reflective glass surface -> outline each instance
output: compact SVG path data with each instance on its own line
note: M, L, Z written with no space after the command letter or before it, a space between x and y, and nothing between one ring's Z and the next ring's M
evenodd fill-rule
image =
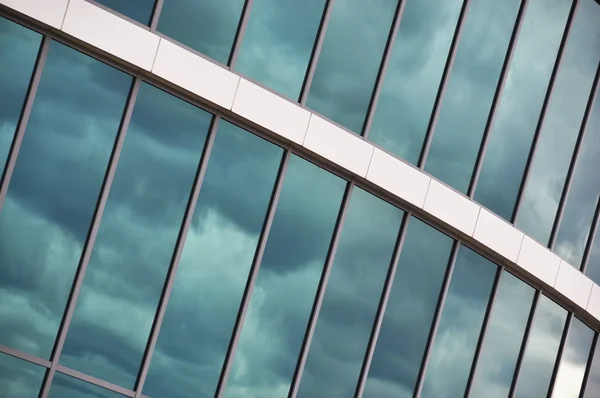
M325 116L356 133L361 133L362 128L389 33L398 0L336 0L334 3L324 41L307 101L308 107Z
M553 390L552 397L559 398L578 398L581 388L594 334L593 330L578 319L573 317L570 328L561 359Z
M51 398L120 398L125 396L120 394L66 375L57 372L53 380L48 397Z
M400 226L404 212L388 203L360 189L355 189L352 194L322 304L297 397L304 398L320 396L335 397L350 397L354 393L386 277L391 261Z
M497 266L482 256L461 245L459 250L436 336L432 348L425 376L421 397L428 398L452 398L463 396L483 322L496 272Z
M0 176L2 175L9 151L22 109L37 56L42 37L39 33L35 32L4 18L0 17L0 138Z
M153 12L155 0L95 0L95 1L108 7L132 19L145 25L149 25Z
M600 345L596 344L596 347L594 352L586 386L583 398L595 398L600 396Z
M471 179L486 123L513 28L520 3L518 0L471 0L461 34L461 39L451 73L447 83L425 169L434 176L460 191L466 193Z
M245 0L164 0L161 13L159 18L157 30L185 45L194 49L223 64L227 64L234 41Z
M144 82L140 87L112 186L105 208L95 244L60 361L63 365L127 388L133 388L138 370L155 313L201 155L211 118L210 114Z
M546 397L547 395L567 314L568 312L542 294L539 299L519 374L518 382L515 393L515 398L529 398Z
M155 397L213 397L258 241L282 156L282 149L230 123L220 120L208 165L185 244L143 393Z
M530 0L523 21L494 120L488 139L487 147L475 193L475 200L509 221L512 215L522 177L547 88L572 2L568 0Z
M244 323L225 393L226 397L246 398L279 397L287 396L318 285L343 196L345 181L294 155L290 160L272 227Z
M591 112L589 120L580 149L565 207L557 237L555 251L572 265L579 266L582 260L585 248L591 228L595 210L598 205L600 190L600 178L598 171L600 164L600 94L596 94L596 100ZM600 264L597 257L597 249L593 249L585 273L598 284L600 281Z
M545 244L549 238L571 158L600 57L600 5L593 0L581 0L576 15L546 115L519 213L516 222L517 226L529 235Z
M50 355L92 216L131 84L132 77L59 43L52 41L16 165L0 215L0 325L0 343L45 358Z
M7 398L37 398L39 390L45 374L45 369L32 363L4 354L0 354L0 397Z
M270 88L293 101L298 100L310 58L322 14L324 10L325 0L254 0L236 64L234 70Z
M451 238L415 218L411 218L407 230L393 284L368 376L363 397L368 398L407 398L412 397L439 296L448 263L453 242Z
M504 398L508 396L531 308L534 293L534 289L508 272L504 271L501 276L483 343L482 350L479 355L475 376L471 390L471 397Z
M382 85L379 98L368 137L369 140L381 146L390 152L414 164L418 162L435 99L462 4L462 0L405 0L404 10Z

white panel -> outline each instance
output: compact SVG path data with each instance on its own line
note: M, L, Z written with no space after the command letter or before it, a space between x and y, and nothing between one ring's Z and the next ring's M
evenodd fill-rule
M524 236L523 242L516 263L525 270L546 284L553 287L555 283L561 260L558 256L545 247L527 236Z
M571 301L580 307L585 309L587 306L591 291L593 282L577 269L563 260L560 265L556 282L554 286L556 290L565 296Z
M179 46L165 39L161 39L152 72L161 77L228 110L232 107L240 78L227 70Z
M591 294L586 308L589 313L598 320L600 320L600 288L597 284L593 283L592 288Z
M477 240L495 251L512 262L516 262L523 238L524 234L497 216L482 207L474 232L473 237Z
M465 234L469 236L472 236L476 223L480 208L480 206L469 200L469 199L432 178L424 205L424 210Z
M67 33L81 40L145 70L151 70L159 41L159 37L140 27L94 5L83 0L71 0L68 7L62 30Z
M375 147L367 175L367 180L371 181L389 192L414 205L420 208L423 207L431 178L413 167Z
M372 154L374 147L367 143L357 136L342 129L314 114L311 114L309 125L303 146L354 173L362 177L366 176Z
M8 7L57 29L61 28L69 0L0 0L0 4L6 5Z
M293 103L278 96L244 79L241 79L238 88L233 105L232 111L255 123L296 143L302 145L307 129L310 117L310 112Z

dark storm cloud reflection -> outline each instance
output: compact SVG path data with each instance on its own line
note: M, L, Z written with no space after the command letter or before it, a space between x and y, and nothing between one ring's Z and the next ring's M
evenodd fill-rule
M448 53L461 6L462 0L406 0L398 33L391 54L387 71L383 81L379 100L375 112L369 136L370 140L413 164L417 163L441 77Z
M212 116L208 113L156 88L144 83L140 88L100 227L60 362L64 365L122 386L132 389L161 292Z
M411 218L408 227L382 326L373 358L363 396L367 398L405 398L412 397L424 351L450 255L453 240L447 236L415 218Z
M0 343L44 358L49 356L92 215L131 83L131 77L56 42L52 42L14 172L0 216L0 278L0 318L3 326L0 332Z
M227 63L233 44L245 0L164 0L158 24L157 30L185 45L194 49L223 64Z
M294 101L298 99L325 4L325 0L255 0L252 5L246 30L235 67L236 71L270 88Z
M53 380L48 397L49 398L121 398L125 396L115 392L107 390L101 387L94 385L88 383L57 372Z
M334 262L332 268L304 371L298 394L300 398L321 397L348 397L353 395L366 350L386 276L389 268L404 212L388 203L360 189L355 189L351 197Z
M356 133L360 133L369 103L397 4L397 0L338 0L333 5L330 20L307 101L307 106Z
M256 247L283 153L282 149L227 122L220 120L208 166L178 269L173 289L152 361L144 391L148 395L159 397L213 396Z
M274 398L287 396L300 348L337 217L346 183L341 179L294 155L290 161L266 249L243 327L226 390L224 395L231 398L241 397Z
M0 354L0 396L8 398L34 398L38 397L38 393L44 377L45 369L41 367L5 354Z
M426 166L428 172L460 191L466 193L474 167L482 136L516 17L520 4L518 0L499 1L491 0L472 0L462 30L460 42L450 77L447 83Z
M4 18L0 17L0 176L3 170L17 125L35 63L42 37L39 33L30 30Z

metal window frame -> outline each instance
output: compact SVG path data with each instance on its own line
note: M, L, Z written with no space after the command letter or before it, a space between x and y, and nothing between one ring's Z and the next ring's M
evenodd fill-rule
M580 391L579 398L584 398L592 368L594 364L594 358L597 347L599 335L597 332L594 335L592 342L589 356L587 362L583 380Z

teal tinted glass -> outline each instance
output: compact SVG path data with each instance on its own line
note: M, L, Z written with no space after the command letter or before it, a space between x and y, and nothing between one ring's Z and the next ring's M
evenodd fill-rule
M355 189L352 194L322 304L297 396L303 398L326 396L331 398L352 396L355 390L388 270L391 262L395 244L404 212L388 203L360 189Z
M48 397L51 398L122 398L126 396L120 394L69 376L60 373L56 373L52 383Z
M175 280L144 389L144 394L154 397L213 397L253 259L282 156L282 149L224 120L220 120L208 165L178 268Z
M37 398L44 376L46 369L32 363L4 354L0 354L0 396L8 398Z
M346 182L339 178L298 157L292 156L288 167L262 262L245 319L224 396L229 397L262 396L287 396L325 260L340 207Z
M97 2L106 6L132 19L145 25L149 25L153 12L155 0L96 0Z
M0 344L12 347L43 358L50 356L92 217L132 81L130 76L57 42L51 42L49 51L20 151L0 215L0 315Z

